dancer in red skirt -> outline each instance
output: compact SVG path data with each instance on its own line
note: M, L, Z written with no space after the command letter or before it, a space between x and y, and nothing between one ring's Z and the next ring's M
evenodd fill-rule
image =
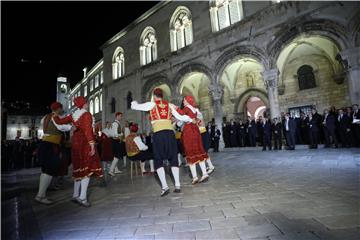
M102 178L102 169L100 163L100 159L95 147L95 137L93 129L93 119L91 113L87 112L88 105L86 99L81 96L74 99L74 104L78 108L73 114L61 119L58 116L54 116L53 120L58 124L63 124L72 123L76 128L73 134L72 143L72 158L73 170L74 188L73 201L78 203L83 206L88 207L91 205L87 200L87 190L90 180L90 176L94 175ZM81 185L81 191L79 190Z
M209 176L206 170L205 160L209 159L208 155L205 151L203 145L198 125L192 122L187 122L189 123L185 123L181 136L181 140L187 162L189 165L193 178L192 184L195 184L199 182L203 182L208 180ZM176 111L182 115L186 115L193 119L197 119L198 114L200 114L199 110L196 107L195 99L191 96L186 96L183 101L184 107L183 109L177 108ZM198 162L202 171L202 176L200 180L198 179L196 169L196 165Z

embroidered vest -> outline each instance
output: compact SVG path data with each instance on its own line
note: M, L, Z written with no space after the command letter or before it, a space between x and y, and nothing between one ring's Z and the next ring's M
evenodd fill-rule
M51 113L45 116L43 124L43 129L44 135L42 139L44 141L50 142L56 144L60 144L63 135L61 131L57 129L52 120L51 119L53 115L53 113Z
M171 110L167 101L162 100L158 100L154 102L156 103L155 107L150 111L150 118L153 130L153 132L158 132L162 130L173 130L173 128L171 122L171 116L172 118Z
M135 136L136 137L138 136L134 133L130 133L126 138L125 140L125 144L126 148L127 156L131 157L137 155L140 151L134 140Z

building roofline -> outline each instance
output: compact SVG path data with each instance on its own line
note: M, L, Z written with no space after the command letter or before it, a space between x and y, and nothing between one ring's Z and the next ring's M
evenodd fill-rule
M157 4L153 7L147 11L131 23L124 28L118 33L99 47L101 51L105 48L112 44L116 41L122 37L128 32L135 27L135 26L144 21L154 13L160 9L164 6L171 2L171 0L166 0L168 1L162 1Z

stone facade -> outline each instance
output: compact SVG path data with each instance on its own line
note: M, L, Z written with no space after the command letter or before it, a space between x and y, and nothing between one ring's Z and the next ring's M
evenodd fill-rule
M360 23L360 2L284 2L276 3L268 1L242 2L243 15L241 20L219 31L213 32L209 1L174 1L172 2L161 2L147 12L104 44L101 48L103 52L103 68L104 83L102 87L103 97L103 109L101 117L104 122L113 120L113 113L109 106L115 98L116 110L124 112L127 120L139 122L145 128L148 123L146 114L127 109L127 97L130 92L133 99L140 102L150 100L152 88L163 86L172 102L179 104L182 95L189 94L194 95L207 121L213 118L219 125L223 118L245 117L245 104L250 97L254 96L259 98L264 102L273 118L290 108L308 105L316 106L320 112L331 105L341 107L360 102L359 64L360 60L360 39L359 35ZM193 38L192 43L171 53L170 21L181 5L183 9L188 9L191 15ZM154 29L157 50L155 60L143 66L140 65L140 48L142 32L149 26ZM316 84L315 88L299 90L297 71L303 65L312 66ZM125 74L113 80L113 66L114 52L120 47L124 50L125 64Z

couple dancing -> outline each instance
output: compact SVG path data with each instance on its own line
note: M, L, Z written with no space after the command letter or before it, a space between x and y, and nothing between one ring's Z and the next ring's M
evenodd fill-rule
M208 173L206 169L205 161L207 161L212 172L214 168L210 160L208 155L204 149L202 142L198 124L202 122L202 115L196 107L194 98L191 96L186 96L184 99L184 108L182 109L164 100L163 99L163 93L160 88L156 88L153 93L154 98L154 102L148 102L140 104L135 101L131 102L131 109L136 110L150 112L150 119L153 131L153 146L155 165L156 171L162 186L161 196L167 195L170 191L166 181L165 172L163 165L163 160L169 160L171 167L171 171L175 181L175 193L180 193L181 189L179 175L179 170L177 154L177 144L174 131L172 124L172 116L178 121L184 123L182 135L182 142L187 161L190 167L193 178L192 183L203 182L208 180ZM202 176L199 181L196 172L196 164L199 164L202 171Z

